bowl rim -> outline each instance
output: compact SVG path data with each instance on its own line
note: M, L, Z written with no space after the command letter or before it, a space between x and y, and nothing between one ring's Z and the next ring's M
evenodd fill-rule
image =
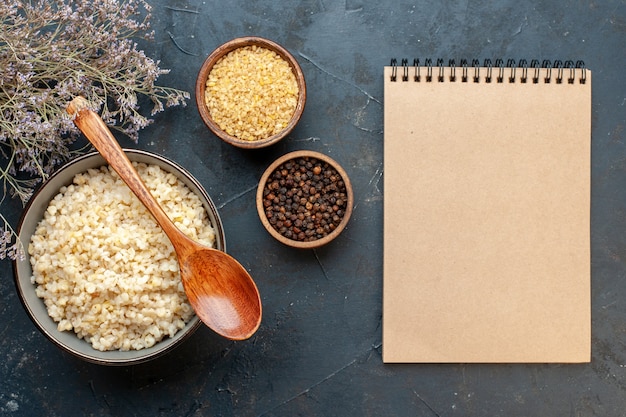
M301 117L305 107L307 95L305 78L299 63L288 50L274 41L259 36L247 36L233 39L224 43L216 48L204 61L200 68L196 81L195 92L196 106L203 122L215 135L225 142L240 148L249 149L263 148L275 144L284 138L295 128ZM287 126L279 132L268 138L252 141L242 140L223 131L212 118L204 100L207 78L216 62L222 57L232 51L248 45L255 45L272 50L288 62L294 73L299 88L298 101L294 112Z
M342 232L349 222L353 210L354 198L352 186L349 178L346 172L340 164L329 156L320 152L309 150L299 150L290 152L278 158L268 166L261 177L257 188L256 201L257 211L262 224L267 231L277 240L285 245L300 249L312 249L320 247L327 244L336 238ZM265 185L270 175L283 163L301 157L307 157L317 159L327 163L333 167L341 176L345 185L347 197L347 202L344 215L340 223L335 230L322 238L312 241L303 242L287 238L276 231L269 222L265 213L265 209L263 205L263 193Z
M195 314L188 323L171 338L166 338L151 347L139 350L123 351L116 350L102 351L95 349L87 342L78 338L74 332L61 332L57 330L56 323L47 314L47 309L40 298L27 293L31 288L34 294L34 285L30 283L32 271L27 251L24 260L17 259L12 261L14 282L20 302L37 329L58 348L76 357L91 363L113 366L123 366L143 363L160 357L177 347L194 333L202 323ZM61 186L70 184L77 173L108 164L98 152L89 152L63 164L40 185L28 201L20 217L16 231L26 251L31 238L24 229L34 210L42 212L48 207L50 201L58 193ZM225 252L226 245L223 225L215 204L199 181L186 169L169 158L144 150L124 148L124 151L132 161L158 164L163 169L173 174L190 189L199 196L215 231L216 239L215 247ZM53 180L64 175L70 177L53 189L49 188ZM33 218L30 229L34 230L42 218ZM73 175L68 174L68 170L76 166L84 166ZM78 342L64 343L63 339L68 340L71 336ZM75 348L74 343L85 349ZM23 276L26 271L28 276Z

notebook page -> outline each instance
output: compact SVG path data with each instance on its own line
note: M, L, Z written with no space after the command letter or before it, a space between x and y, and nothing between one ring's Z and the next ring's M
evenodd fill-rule
M383 296L383 358L385 362L581 362L590 361L591 330L590 295L590 193L591 71L586 71L586 83L544 83L548 73L542 68L539 83L509 83L461 81L449 82L452 69L445 68L444 82L390 81L392 67L384 67L384 273Z

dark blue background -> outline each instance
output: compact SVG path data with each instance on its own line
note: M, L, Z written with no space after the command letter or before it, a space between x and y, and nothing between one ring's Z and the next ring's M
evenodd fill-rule
M450 2L357 0L263 1L153 0L155 42L142 44L148 55L172 71L158 82L192 92L187 108L171 108L155 116L155 124L141 132L138 144L122 140L124 146L141 148L167 156L188 168L201 181L218 206L225 226L228 250L252 272L261 291L265 315L260 329L249 341L233 342L221 339L203 327L173 352L148 364L113 369L82 362L56 348L37 331L19 302L14 287L10 262L2 261L0 285L0 414L11 416L297 416L626 416L626 1L574 1L558 2L519 0ZM583 60L593 73L592 137L592 297L593 319L592 363L575 365L463 365L384 365L381 360L383 115L383 67L393 58L493 59ZM277 41L291 51L301 64L308 85L308 99L302 121L286 140L265 151L240 150L221 143L201 122L193 100L196 73L205 57L218 45L233 38L255 34ZM290 150L313 149L328 154L342 164L352 179L356 201L350 225L336 241L321 249L297 252L272 240L257 218L254 200L258 179L272 160ZM16 224L22 209L18 201L3 201L3 214Z

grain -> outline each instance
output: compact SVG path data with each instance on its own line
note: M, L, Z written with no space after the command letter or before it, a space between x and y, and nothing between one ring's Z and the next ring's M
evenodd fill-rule
M149 213L114 171L105 166L75 176L71 185L63 187L50 203L32 238L28 248L33 272L31 280L36 287L36 295L43 299L51 318L58 323L59 331L73 331L97 350L138 350L152 346L166 337L172 337L187 324L194 314L183 289L173 246ZM155 165L134 163L143 180L168 215L183 232L193 239L209 246L214 246L215 234L200 199L174 176Z
M287 127L297 107L299 89L296 78L288 62L276 53L268 49L254 45L243 47L233 50L217 61L211 70L206 82L205 101L212 119L224 131L230 135L245 141L255 141L271 137Z

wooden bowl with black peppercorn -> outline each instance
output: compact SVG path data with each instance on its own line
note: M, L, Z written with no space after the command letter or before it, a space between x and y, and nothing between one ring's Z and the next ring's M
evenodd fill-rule
M310 249L325 245L337 237L346 226L352 213L354 201L352 187L346 171L333 159L319 152L304 150L289 153L277 159L264 171L258 186L256 200L258 213L263 225L272 236L284 244L295 248Z

